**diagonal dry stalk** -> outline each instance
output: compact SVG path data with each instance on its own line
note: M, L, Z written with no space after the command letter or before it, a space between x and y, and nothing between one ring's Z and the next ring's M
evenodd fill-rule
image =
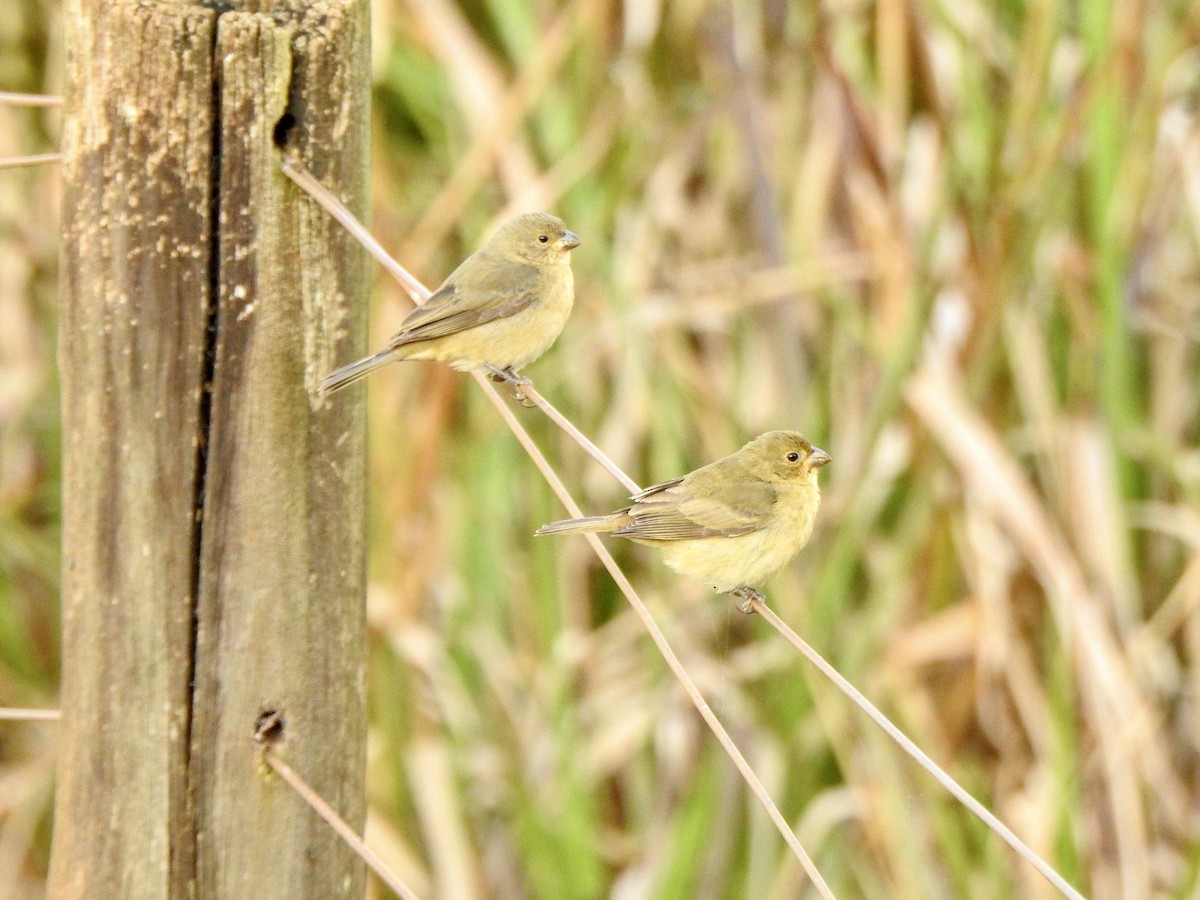
M1065 896L1077 900L1082 900L1082 896L1011 830L929 757L909 738L810 645L778 617L776 613L758 599L752 599L751 603L754 609L828 679L858 706L894 741L958 800L1032 865L1056 888Z
M586 535L589 544L634 609L669 667L752 791L823 897L833 898L833 894L808 854L742 753L719 720L678 658L641 599L602 542L594 535ZM483 373L476 371L473 375L538 469L572 516L583 516L582 511L527 432ZM308 173L298 161L285 157L282 170L358 238L367 232L337 199ZM635 494L640 489L620 468L528 385L522 385L522 393L533 401ZM385 268L397 276L410 294L420 294L422 303L431 293L396 262L390 258ZM383 251L376 241L371 239L363 244L377 257Z
M588 438L568 419L551 404L531 385L522 385L522 394L539 408L557 425L619 482L632 495L641 492L641 487L635 482L608 456ZM582 515L581 511L572 515Z
M367 845L341 816L297 773L277 756L272 746L267 745L262 748L263 761L269 766L310 805L385 884L403 900L418 900L417 895L400 880Z

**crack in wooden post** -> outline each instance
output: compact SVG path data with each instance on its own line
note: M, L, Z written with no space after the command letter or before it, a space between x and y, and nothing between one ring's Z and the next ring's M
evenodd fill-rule
M361 828L365 813L364 417L361 402L324 406L308 387L333 361L364 350L366 257L353 241L309 204L280 173L278 141L323 175L361 216L366 213L369 85L366 0L276 3L269 14L158 0L70 0L66 10L68 64L65 114L61 354L64 428L64 715L49 892L53 897L360 897L364 886L363 864L284 786L265 776L251 736L264 709L287 710L287 752L346 820Z

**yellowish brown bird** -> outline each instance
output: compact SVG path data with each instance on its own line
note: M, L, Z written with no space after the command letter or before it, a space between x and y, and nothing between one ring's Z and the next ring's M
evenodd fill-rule
M425 303L411 311L384 350L335 370L319 385L322 393L337 391L395 360L432 360L445 363L460 371L487 369L495 379L518 385L529 383L518 371L541 356L554 343L569 317L574 301L573 277L568 254L581 242L558 217L545 213L529 213L508 221L482 246L459 265Z
M707 581L714 589L739 599L738 610L751 613L753 600L764 600L755 587L783 568L809 542L820 501L818 470L832 458L796 431L773 431L762 434L735 453L679 478L649 487L632 497L633 504L608 515L551 522L537 530L536 534L608 533L659 549L672 570Z

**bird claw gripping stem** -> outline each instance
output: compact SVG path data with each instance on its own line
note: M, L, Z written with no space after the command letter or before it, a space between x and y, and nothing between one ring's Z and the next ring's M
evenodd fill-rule
M748 587L740 587L731 592L731 596L741 601L737 605L737 609L744 614L754 614L755 610L752 603L756 600L761 603L765 603L765 596L756 590Z
M487 369L491 380L496 383L505 383L512 386L512 399L525 408L533 408L536 404L525 395L521 388L526 385L532 385L531 379L516 372L511 367L501 368L488 364Z

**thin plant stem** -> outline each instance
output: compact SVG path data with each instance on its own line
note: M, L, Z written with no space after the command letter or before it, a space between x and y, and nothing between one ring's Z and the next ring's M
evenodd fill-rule
M391 274L400 282L416 305L420 305L429 297L429 291L405 269L396 262L342 202L307 170L300 161L285 153L282 158L281 167L284 174L300 187L349 231L352 236Z
M399 879L367 845L343 818L297 773L277 756L271 746L266 746L262 752L264 761L310 805L319 816L326 821L346 843L396 895L406 900L419 900L418 896Z
M60 106L64 99L60 96L10 92L0 92L0 104L19 106L30 106L43 107Z
M0 159L0 170L60 162L62 158L61 153L48 153L11 157Z
M1065 896L1074 900L1083 900L1083 896L1001 821L927 755L813 648L786 624L777 614L758 598L751 598L752 608L759 614L864 712L907 753L958 800L1006 842Z
M635 482L568 419L530 385L522 385L522 393L539 408L562 430L576 442L632 494L638 494L642 488Z
M666 662L696 708L732 760L753 793L800 862L823 898L834 898L833 893L742 753L727 732L678 658L641 599L602 542L593 534L586 534L589 544L635 611ZM559 477L504 400L482 373L475 372L475 377L512 432L572 517L581 517L582 512Z
M57 721L62 719L61 710L51 709L28 709L0 707L0 720L25 721Z

